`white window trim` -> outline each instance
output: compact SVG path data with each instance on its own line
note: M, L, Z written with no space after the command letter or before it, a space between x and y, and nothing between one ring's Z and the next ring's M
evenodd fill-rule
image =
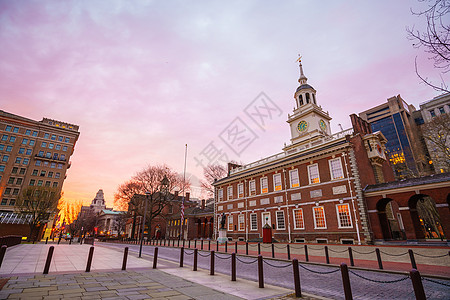
M233 198L233 186L231 185L232 186L228 186L227 189L227 200L232 200ZM230 190L231 188L231 192L230 194Z
M273 191L281 191L283 190L282 182L281 173L276 173L274 174L273 175ZM275 177L278 177L279 175L280 181L280 189L278 190L276 188L276 182Z
M314 229L327 229L326 215L325 212L324 206L315 206L313 207L312 208L313 215L314 221ZM324 217L324 221L325 227L317 227L316 217L314 209L319 207L323 208Z
M264 177L260 178L260 186L261 194L267 194L269 192L268 187L268 177ZM262 181L265 179L267 182L267 186L266 184L267 188L267 192L263 192L263 185Z
M351 215L350 206L348 203L344 203L340 204L336 204L336 211L338 222L338 227L339 229L344 228L353 228L353 224ZM339 205L343 205L347 206L349 214L350 222L350 226L342 226L340 216L339 218L339 213L338 206L341 206Z
M345 177L342 165L342 161L340 157L337 158L328 160L330 175L331 180L337 180L345 178ZM339 161L340 168L343 176L342 178L334 178L333 176L332 167L331 165L332 161ZM320 182L320 177L319 180Z
M233 215L231 214L230 213L227 217L227 231L233 231L234 231L233 222ZM231 223L231 227L232 229L230 230L230 225Z
M237 187L237 198L243 198L244 196L244 185L243 183L239 183ZM239 191L240 191L240 187L242 190L242 196Z
M296 188L300 187L300 180L298 172L298 169L294 169L289 171L289 176L290 188ZM296 174L297 176L298 181L298 185L297 187L293 187L292 179L292 174Z
M251 213L250 216L250 230L252 231L256 231L258 230L257 221L258 223L257 219L257 214L255 213ZM255 216L256 218L256 223L255 221L256 227L257 228L253 228L252 217L253 216Z
M238 217L238 231L244 231L245 229L245 215L241 214L239 214ZM243 224L243 228L241 230L240 225L241 224ZM241 221L242 219L242 223Z
M250 180L249 183L249 196L256 195L256 180ZM251 184L252 183L254 184L254 188L252 191ZM253 193L255 194L252 194Z
M218 201L223 201L223 188L220 188L218 191Z
M262 229L266 223L265 224L265 219L263 215L266 214L268 214L269 218L268 216L268 222L267 224L271 227L272 227L271 220L271 213L269 212L262 212L261 215Z
M314 164L312 164L307 166L308 174L308 180L310 185L313 184L317 184L321 182L320 177L320 172L318 166L318 164L316 163ZM311 180L310 168L314 166L317 167L317 170L319 182L315 183L312 183Z
M279 210L277 211L276 212L276 219L277 223L276 221L277 230L284 230L286 229L286 225L285 218L284 210ZM283 217L283 221L284 227L279 227L279 221L278 217L280 213L281 213Z
M304 219L303 208L292 209L293 215L294 225L294 229L301 230L305 230L305 224ZM299 209L302 213L302 227L296 227L295 211L298 211Z

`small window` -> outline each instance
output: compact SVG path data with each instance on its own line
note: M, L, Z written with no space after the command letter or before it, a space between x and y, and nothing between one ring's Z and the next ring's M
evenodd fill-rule
M296 169L289 171L290 181L290 187L293 188L299 187L299 181L298 170Z
M432 110L428 111L430 112L431 117L435 117L436 115L434 110Z
M1 202L1 205L7 205L7 203L8 199L4 198L3 198Z
M24 158L22 164L24 165L28 165L29 163L29 159L28 158Z
M240 198L244 197L244 192L243 183L239 183L237 187L238 187L238 198Z
M52 135L51 138L51 140L56 140L56 135Z
M66 144L67 143L71 142L70 141L70 140L67 136L65 139Z
M40 157L44 157L44 152L45 151L41 150L38 152L38 156Z
M14 188L12 195L13 194L14 195L18 195L19 193L19 189L18 188Z
M339 224L339 228L350 228L352 227L352 223L350 213L349 204L338 204L337 206L336 204L337 215Z
M22 158L20 157L16 157L15 163L20 164L22 160Z
M5 129L5 131L11 132L10 131L12 130L12 126L11 125L7 125Z
M50 187L51 183L50 181L46 181L45 183L45 187Z
M60 144L56 144L55 149L57 150L61 150L61 145Z
M47 146L47 142L42 142L41 145L41 147L46 148Z
M44 136L44 138L48 139L50 137L49 133L45 133Z
M445 114L445 112L444 107L439 107L439 110L440 114Z
M231 215L228 215L228 231L233 231L233 215L229 214Z
M22 144L26 145L27 143L28 145L28 140L29 139L25 138L22 140Z
M228 186L227 191L227 199L229 200L233 199L233 188L232 186Z
M329 164L331 176L331 180L341 179L344 178L344 177L341 160L340 158L335 158L337 159L333 159L329 160Z
M297 243L305 243L305 239L295 239L294 242Z
M341 239L341 243L344 244L354 244L354 240L352 239Z
M316 239L316 242L320 244L327 244L328 242L328 240L326 239Z
M8 135L2 135L2 141L7 141L8 139Z
M12 174L16 174L18 171L18 167L13 167L11 172Z
M4 195L10 195L11 193L11 188L6 188L4 192Z
M7 162L9 158L9 155L3 155L2 160L3 162Z
M30 186L34 186L36 181L34 180L36 179L31 179L29 183Z
M36 169L35 169L32 171L32 175L35 176L39 175L38 174L38 170Z
M41 169L40 176L41 177L45 177L46 173L46 171L42 170Z
M58 141L62 142L63 141L63 137L62 136L58 136Z
M257 226L257 215L256 213L252 213L251 215L250 213L250 222L251 228L249 228L253 231L257 230L258 229Z
M274 191L278 191L282 190L282 185L281 174L279 173L273 175L274 187Z
M31 130L29 130L27 129L25 133L25 135L31 135Z
M18 133L19 131L19 127L14 127L13 132L14 133Z
M11 142L15 142L16 138L15 136L11 136L9 141Z
M53 176L53 172L51 171L49 171L47 176L50 178L54 177Z
M48 146L49 149L53 149L54 148L54 144L53 143L49 143Z
M260 179L261 187L261 193L268 193L268 179L267 177L263 177Z
M222 188L218 190L218 201L222 201L223 199L223 189Z
M68 147L67 146L63 146L63 151L67 151L68 149Z
M12 146L7 146L6 148L6 152L11 152L12 150Z
M60 178L60 173L58 172L55 173L55 178Z
M33 131L32 135L33 137L37 137L38 136L38 132L37 131Z
M25 174L26 169L24 168L20 168L19 174L21 175Z
M305 229L304 225L303 210L303 209L299 208L301 209L295 209L293 210L294 220L294 229Z
M251 196L256 195L256 181L254 180L250 180L249 183L249 193Z
M323 206L317 206L313 208L314 223L315 229L326 229L326 222L324 208Z
M318 164L314 164L312 165L308 165L308 169L309 181L310 184L320 183L320 179L319 174Z
M4 172L5 168L5 165L0 165L0 172Z
M276 211L277 223L277 228L278 230L282 230L285 229L285 224L284 211L282 210L278 210L280 211Z
M41 165L41 161L40 160L36 160L35 162L35 166L40 166Z
M16 177L10 177L8 181L8 184L14 184L15 178Z
M21 154L23 154L25 152L25 148L19 148L19 149L18 153Z
M42 186L43 182L43 180L38 180L37 186Z
M238 215L238 230L240 231L244 231L245 227L245 222L244 224L245 219L243 218L246 217L242 214L240 215Z
M27 149L26 151L26 155L31 155L32 153L32 149Z
M15 199L11 199L9 203L10 206L14 206L16 202L16 200Z
M29 142L29 146L34 146L35 144L35 140L30 140Z
M17 177L16 182L17 185L21 185L23 181L23 178L18 178Z

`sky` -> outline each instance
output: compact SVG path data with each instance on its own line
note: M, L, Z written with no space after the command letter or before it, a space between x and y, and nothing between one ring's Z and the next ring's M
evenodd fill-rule
M332 116L331 130L335 132L352 127L349 116L385 102L390 97L400 95L408 103L416 106L440 94L421 82L414 72L414 60L417 56L420 72L436 83L440 80L425 52L412 46L413 42L407 39L406 26L424 27L423 20L411 14L411 9L418 10L427 6L414 0L382 1L148 1L48 1L0 0L0 110L40 121L45 117L79 125L80 133L63 188L64 199L89 204L99 189L103 189L107 206L113 206L113 198L118 186L148 165L166 164L179 173L183 172L185 148L187 143L187 176L193 184L192 196L201 197L198 181L203 178L202 165L232 160L249 163L282 151L284 143L289 143L290 129L286 121L295 104L293 96L298 85L299 71L297 59L301 53L303 68L309 82L317 91L317 103ZM259 103L271 104L263 126L248 112ZM232 135L233 130L244 131L244 135Z

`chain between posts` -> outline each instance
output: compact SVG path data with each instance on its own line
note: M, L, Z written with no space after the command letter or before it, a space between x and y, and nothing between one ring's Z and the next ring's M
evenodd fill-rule
M263 259L263 262L268 265L275 268L284 268L288 267L292 265L292 263L290 263L284 266L278 266L270 264L270 263Z
M307 268L304 266L300 264L299 265L300 267L310 272L318 274L330 274L338 272L340 270L339 268L335 270L331 271L324 271L324 272L312 270Z
M371 282L380 283L395 283L403 281L409 279L409 276L399 279L387 281L371 279L358 274L351 270L349 270L349 274L350 273L360 278Z
M448 284L434 280L428 278L422 277L422 280L431 282L437 284L445 286L450 287L450 284Z
M194 253L194 249L190 254L188 251L187 252L185 248L184 253L187 255L193 255Z
M331 249L327 249L331 252L336 253L341 253L348 252L348 249L344 249L343 251L339 251Z
M227 259L231 258L231 255L228 255L230 256L223 258L225 257L220 257L216 252L215 256L220 259Z
M201 252L198 252L198 255L202 257L208 257L212 254L211 253L205 254L207 255L202 255Z
M409 253L407 252L400 254L390 254L380 250L380 252L386 255L391 256L399 257L400 256L406 255Z
M414 253L414 255L417 255L422 257L431 258L440 258L448 256L448 254L446 254L438 256L430 256L417 253Z
M242 261L244 260L239 259L238 255L236 258L239 262L246 264L251 264L256 262L259 260L257 258L254 260L250 262Z
M365 255L372 254L376 252L375 250L368 252L360 252L354 249L352 249L352 251L358 254Z

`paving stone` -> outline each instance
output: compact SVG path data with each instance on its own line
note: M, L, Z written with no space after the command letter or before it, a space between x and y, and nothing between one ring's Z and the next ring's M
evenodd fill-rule
M87 292L98 291L102 291L109 290L105 287L101 286L95 286L93 287L84 287L84 288Z
M49 295L63 294L65 295L73 293L80 293L85 291L85 289L81 288L77 288L75 289L59 290L55 290L49 291Z

